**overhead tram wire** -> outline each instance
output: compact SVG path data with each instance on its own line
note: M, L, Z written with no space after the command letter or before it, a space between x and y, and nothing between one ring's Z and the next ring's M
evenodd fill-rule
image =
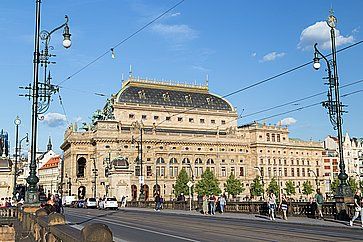
M58 92L59 102L61 106L66 119L67 125L69 125L69 121L67 115L63 102L62 98L60 94L60 92Z
M321 102L322 101L311 104L310 104L300 107L286 111L274 114L261 118L254 120L248 123L250 123L257 122L276 117L295 112L299 111L316 106L320 105L323 103ZM353 95L358 93L363 92L363 89L359 89L361 90L358 90L341 95L341 97L345 97ZM194 139L199 138L201 138L197 136L194 136L187 139L183 138L178 140L174 140L173 142L179 142L184 141L182 142L190 141ZM241 114L226 123L230 123L240 119L246 117L246 115L241 115ZM344 87L350 86L358 83L363 82L363 80L358 80L360 81L356 81L349 84L344 85ZM219 129L219 125L217 128L205 129L207 131L214 131L214 129L217 133ZM164 140L159 140L157 141L156 141L155 145L160 143ZM150 151L157 148L156 145L155 147L148 149L148 151Z
M149 26L155 22L174 9L185 1L186 0L181 0L165 11L149 22L128 36L103 53L87 64L81 68L77 71L72 74L65 79L61 81L61 82L57 84L60 85L69 80L90 66L102 58L110 52L110 50L112 51L117 48L124 43L136 35Z
M327 93L328 92L324 91L322 92L321 92L302 98L287 102L283 104L278 105L268 108L258 111L244 115L243 114L243 118L256 115L262 113L269 111L286 106L293 104L310 99L315 97L320 96ZM363 81L363 79L357 81L343 85L339 88L341 89L357 84L362 83Z

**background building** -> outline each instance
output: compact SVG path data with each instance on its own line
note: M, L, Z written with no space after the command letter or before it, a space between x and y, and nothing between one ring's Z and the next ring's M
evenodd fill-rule
M103 195L121 197L125 195L132 199L137 199L142 188L146 199L150 199L157 188L166 199L174 199L174 183L181 169L186 169L197 182L205 170L209 167L217 177L222 188L230 173L234 173L247 189L240 197L249 196L249 187L253 179L260 174L256 167L260 167L266 184L275 176L283 189L286 180L292 180L297 188L297 198L301 197L301 184L308 180L324 188L322 169L322 147L320 143L289 138L287 127L271 126L255 123L238 127L237 122L238 116L237 111L227 100L209 92L207 85L191 85L167 83L131 78L124 82L120 91L109 99L104 108L95 112L91 124L85 124L80 130L73 124L66 130L63 143L61 147L64 151L65 194L79 194L80 190L85 190L86 197ZM141 187L140 182L145 184Z

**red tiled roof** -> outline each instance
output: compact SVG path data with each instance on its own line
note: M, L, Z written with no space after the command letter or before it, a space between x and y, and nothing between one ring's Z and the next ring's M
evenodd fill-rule
M41 170L45 169L49 169L58 167L58 165L60 161L60 155L58 156L56 156L49 159L40 169Z

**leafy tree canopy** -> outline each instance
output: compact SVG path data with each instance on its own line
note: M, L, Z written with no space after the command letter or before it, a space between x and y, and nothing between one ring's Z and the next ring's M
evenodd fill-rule
M226 182L224 185L225 187L225 192L226 192L234 197L237 195L238 195L244 191L245 190L242 183L237 179L235 177L233 173L231 173Z
M264 189L260 179L260 177L256 176L256 178L255 178L250 186L250 192L252 196L261 196L263 193Z
M308 195L312 194L314 190L312 185L310 181L305 181L303 184L303 188L302 193L306 195Z
M290 180L288 180L285 184L286 187L283 189L285 190L287 195L294 195L296 194L296 190L294 185L292 181Z
M174 188L174 192L176 196L178 196L182 193L184 194L188 194L189 192L189 188L187 185L187 184L190 180L190 179L185 169L182 169L179 174L175 183Z
M202 174L201 179L202 180L199 180L195 187L196 191L199 195L210 195L212 194L217 195L221 193L221 189L219 187L219 182L212 171L208 168L207 168L205 172Z

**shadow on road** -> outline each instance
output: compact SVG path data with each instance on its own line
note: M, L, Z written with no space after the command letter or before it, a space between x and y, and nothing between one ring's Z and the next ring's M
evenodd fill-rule
M89 222L98 218L105 217L112 215L118 212L119 211L114 211L112 212L111 212L95 216L91 218L89 218L83 221L74 223L65 223L68 225L78 225L83 224ZM72 216L71 214L70 216Z

